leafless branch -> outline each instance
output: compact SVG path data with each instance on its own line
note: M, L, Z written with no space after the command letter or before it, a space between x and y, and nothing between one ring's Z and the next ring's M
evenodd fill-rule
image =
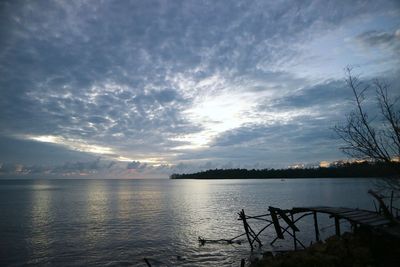
M334 130L345 145L340 149L348 155L359 159L391 163L396 160L400 160L400 113L396 104L398 100L392 101L388 93L389 84L377 79L371 85L363 84L358 76L353 74L351 66L345 69L346 75L346 83L353 93L354 101L354 110L347 115L345 124L335 126ZM372 86L376 89L377 102L380 112L377 116L373 117L365 111L364 102L366 99L366 93ZM386 182L400 190L400 184L398 176L395 180L389 179ZM380 117L380 121L375 119Z

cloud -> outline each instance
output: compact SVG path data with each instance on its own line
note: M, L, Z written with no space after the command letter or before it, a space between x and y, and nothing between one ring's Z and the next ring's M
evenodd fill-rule
M351 91L347 87L344 80L328 80L310 87L302 88L302 90L295 91L281 97L269 103L260 106L260 108L268 108L291 109L310 108L315 110L320 111L322 106L326 108L333 105L333 106L337 107L343 100L352 98Z
M333 119L340 115L338 110L346 95L335 73L329 66L355 64L362 61L353 55L339 58L351 61L343 63L334 56L321 67L321 55L330 55L341 47L340 38L353 37L355 32L365 32L355 38L368 46L385 46L397 49L398 34L389 31L375 32L367 25L380 21L379 16L385 17L384 30L398 23L396 1L386 1L382 4L375 1L357 1L350 5L344 1L269 2L255 1L250 5L245 1L178 1L174 2L154 1L137 2L133 1L88 2L34 1L27 3L16 1L2 1L0 8L0 135L15 141L18 153L0 153L2 159L11 161L19 158L30 164L36 157L23 155L22 144L29 144L45 165L50 158L46 151L56 151L57 164L79 154L79 162L89 161L100 155L109 159L146 165L146 171L170 171L170 167L201 158L201 165L208 161L227 164L237 157L243 162L253 160L249 149L272 150L267 142L261 143L263 130L278 139L282 129L296 132L300 142L307 144L314 126L311 119ZM334 36L344 28L349 28L352 35L336 38L333 47L322 37L326 35ZM311 56L306 47L316 40L325 40L312 48L319 51ZM250 146L240 153L233 153L237 144ZM305 57L319 66L313 69L305 63ZM322 79L315 74L320 68L328 74ZM381 61L388 54L373 56ZM1 145L9 150L8 144Z
M113 167L116 164L113 162L101 162L99 158L95 160L87 162L68 162L60 166L57 166L51 170L51 173L62 174L77 174L75 173L81 174L98 173L98 172L103 170L107 170Z
M30 165L26 165L15 163L0 163L0 175L6 178L10 175L19 175L23 177L28 177L44 175L42 177L66 176L71 177L94 175L97 175L106 172L110 174L119 172L117 171L120 167L116 166L116 162L99 160L101 159L100 158L90 161L84 161L66 162L60 165L42 165L36 164Z
M364 32L355 37L361 43L367 46L372 47L380 47L384 49L391 49L397 55L400 51L400 29L395 30L397 31L391 32L373 30Z
M88 161L95 160L97 156L88 153L67 149L63 146L55 144L38 142L33 140L24 140L0 136L0 145L1 149L0 158L0 162L9 163L13 163L32 165L38 165L42 164L47 165L53 165L62 164L67 161Z
M138 161L133 161L128 163L126 168L129 170L140 170L146 168L147 164L143 164Z

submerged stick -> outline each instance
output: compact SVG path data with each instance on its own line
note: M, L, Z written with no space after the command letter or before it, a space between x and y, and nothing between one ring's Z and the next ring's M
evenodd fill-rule
M151 265L147 258L144 258L144 260L148 267L151 267Z
M201 245L203 245L208 242L209 243L215 243L226 242L228 244L241 244L241 241L239 240L235 241L233 240L241 236L245 235L246 234L242 234L238 236L231 239L205 239L199 236L198 239L199 243L200 241Z

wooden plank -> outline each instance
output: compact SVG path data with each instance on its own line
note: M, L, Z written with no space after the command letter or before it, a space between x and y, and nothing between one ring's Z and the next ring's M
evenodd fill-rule
M272 207L269 207L269 209L272 221L273 221L274 227L277 234L277 237L280 239L284 239L284 238L279 222L278 217L277 219L276 209Z
M329 209L325 208L323 209L315 209L315 211L322 213L326 213L330 214L335 213L332 209Z
M365 214L365 211L355 210L346 212L338 213L339 216L345 216L354 215L361 214Z
M372 216L366 216L355 218L343 218L346 219L351 222L360 223L363 221L367 221L371 219L375 219L380 217L375 215L370 215ZM384 219L383 217L382 219Z
M372 221L381 220L383 220L381 219L386 220L384 217L378 216L373 216L375 217L370 217L360 218L356 221L358 222L361 223L366 223Z
M379 226L387 225L391 222L387 220L378 220L380 221L368 222L367 226L368 224L370 227L374 227Z
M366 224L370 225L377 222L383 222L387 224L391 223L389 222L391 221L385 218L379 217L375 217L377 218L373 218L366 220L361 220L358 222L362 224Z
M320 237L318 236L320 236L319 232L318 223L317 216L317 212L314 211L313 213L314 221L314 225L315 231L316 241L320 241Z
M354 214L358 214L363 211L355 210L347 210L349 211L345 211L337 213L337 215L341 216L345 216Z
M314 210L321 213L323 213L328 214L332 216L332 217L335 216L343 216L340 214L345 214L349 212L359 213L358 212L358 211L351 210L353 211L347 210L341 210L329 209L325 209L323 210Z
M390 222L390 220L382 216L377 216L372 218L361 220L364 221L368 222L372 221L371 222L373 221L384 220L388 222Z
M348 219L354 221L364 220L377 217L377 214L358 214L360 215L344 216L343 217L343 218Z
M335 232L337 236L340 236L340 222L338 217L335 217Z
M313 211L313 208L303 207L294 207L293 209L292 207L292 212L297 213L304 212Z
M356 211L358 212L354 212L342 214L338 214L339 216L344 217L349 217L368 215L372 214L377 215L377 213L373 212L368 212Z
M293 227L292 229L293 231L292 235L293 234L294 249L296 252L297 248L297 244L296 231ZM291 222L295 221L294 220L293 214L291 214Z
M340 208L336 208L340 210L340 212L352 211L357 210L358 210L358 209L343 207L338 207Z
M338 213L350 211L354 211L354 209L344 208L325 208L324 210L330 211L330 212L334 213Z
M247 219L255 219L269 216L271 214L262 214L264 215L250 216L246 216Z
M337 207L318 206L316 207L294 207L292 210L292 211L297 212L303 212L314 211L324 213L331 213L342 212L350 210L354 210L352 209L340 207L336 208Z
M329 207L319 207L317 208L316 208L312 211L325 212L331 213L333 210L333 208Z
M330 207L320 207L316 206L318 207L296 207L292 208L292 210L301 211L316 211L320 209L328 208Z
M337 213L349 211L353 211L355 210L350 208L336 207L327 207L323 209L325 210L329 210L329 211Z
M299 231L299 230L293 222L293 221L289 219L285 213L280 210L277 210L277 212L281 217L288 225L293 231ZM293 218L293 215L292 216Z

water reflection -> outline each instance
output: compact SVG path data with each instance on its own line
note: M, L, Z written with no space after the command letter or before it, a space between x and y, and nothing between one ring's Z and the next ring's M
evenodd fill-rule
M212 210L214 207L210 205L211 198L210 200L209 182L202 180L196 180L189 182L185 182L179 187L176 190L173 194L174 199L173 204L182 203L178 206L174 206L173 210L178 222L181 222L178 229L181 233L181 238L195 237L201 235L201 233L208 232L216 226L212 224L213 211Z
M6 248L0 258L5 258L8 265L59 265L92 266L115 265L144 266L143 257L149 257L170 266L237 266L241 258L249 257L249 248L244 237L242 245L209 244L201 247L197 240L198 235L209 239L230 238L243 232L243 226L237 219L237 212L244 208L247 214L256 215L267 211L268 206L283 207L323 205L368 208L372 205L371 198L366 194L370 184L365 180L347 179L339 180L299 179L282 181L278 180L213 181L197 180L85 180L69 181L63 180L19 182L9 186L8 194L0 194L4 218L0 221L2 242ZM306 241L310 232L313 236L312 222L300 226L302 231L298 236ZM275 234L267 232L261 237L265 250ZM18 255L12 251L9 247L17 247ZM324 228L324 219L321 215L319 222ZM292 248L292 241L287 239L288 248ZM332 224L332 218L327 218L327 225ZM335 228L328 228L327 232L332 232ZM14 227L15 223L22 226ZM285 246L283 241L278 244Z
M87 187L86 213L87 223L86 228L85 235L88 245L94 246L103 238L105 234L104 230L106 222L110 215L109 208L108 206L109 202L107 188L105 181L89 181Z
M52 190L51 183L47 180L41 180L39 181L35 181L33 185L32 196L31 217L31 234L29 239L29 243L32 250L32 260L39 262L45 260L49 257L51 250L51 242L49 234L51 233L51 227L52 219L50 210L53 197L54 190Z
M117 217L119 221L128 221L130 216L130 206L131 208L130 202L132 198L132 196L129 191L130 191L130 186L124 183L124 181L117 181L117 210Z

